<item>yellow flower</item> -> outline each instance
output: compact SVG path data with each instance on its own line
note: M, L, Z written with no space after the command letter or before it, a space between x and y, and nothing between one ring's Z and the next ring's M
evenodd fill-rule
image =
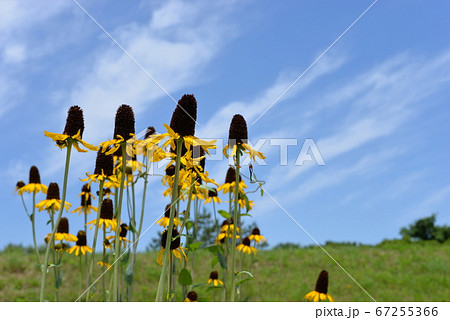
M258 228L254 228L252 231L252 234L248 237L250 240L254 240L258 243L267 241L265 237L261 235L260 234L260 230Z
M117 221L113 217L113 203L111 199L104 199L100 210L100 217L98 223L99 228L103 226L103 228L112 230L116 230L117 226ZM91 230L93 226L97 225L97 219L94 219L86 224L86 225L90 225L89 228Z
M123 222L120 226L119 242L123 245L123 248L126 248L126 243L132 243L126 237L128 226L124 223ZM115 235L110 236L106 237L105 242L106 240L110 243L112 243L115 238Z
M80 143L86 148L93 151L97 151L99 147L96 147L82 140L81 138L80 129L75 135L71 136L64 134L53 133L45 131L44 132L45 136L49 137L57 143L56 145L62 149L63 148L67 147L69 141L72 141L74 148L79 152L86 152L88 151L81 148L80 147L78 143Z
M15 192L19 193L18 194L18 195L22 195L24 191L23 188L25 185L26 184L22 181L18 181L15 188Z
M57 183L50 183L48 189L47 196L45 200L43 200L36 204L36 209L37 207L40 211L44 210L48 210L59 211L61 207L62 202L60 199L59 192L59 188ZM64 203L64 208L68 211L71 204L67 202Z
M204 203L211 203L211 201L215 203L221 203L222 201L218 196L218 194L217 189L213 188L212 190L208 190L208 194Z
M67 218L63 217L64 218L61 218L59 223L58 226L57 231L54 236L54 241L65 241L74 242L78 241L78 239L75 235L69 234L69 223ZM48 234L49 239L51 235L52 234Z
M196 292L194 291L190 291L187 295L186 300L185 298L184 302L198 302L198 296Z
M111 266L108 262L99 261L98 263L97 261L97 265L104 266L109 269Z
M209 279L207 283L210 284L211 284L212 282L213 286L217 286L222 285L222 287L224 283L219 279L218 278L218 272L216 271L211 271Z
M46 210L53 210L57 212L60 210L62 201L58 199L53 199L49 200L45 199L47 200L43 200L36 204L36 208L40 209L39 210L39 211ZM71 204L67 202L65 202L64 207L67 212L71 206Z
M229 183L225 183L218 188L217 191L222 191L224 195L225 194L230 192L230 189L232 193L234 189L236 184L235 181L233 181ZM248 187L242 179L239 183L239 191L240 193L244 193L245 192L244 189Z
M38 168L36 166L32 166L30 169L29 174L29 182L27 185L23 186L20 188L20 192L24 192L33 193L43 192L45 195L47 192L48 187L43 184L41 184L40 176Z
M326 270L322 270L318 277L315 288L316 289L306 294L304 298L312 301L317 302L321 301L328 300L331 302L335 302L331 295L328 294L328 273Z
M157 225L158 224L163 227L168 227L170 222L170 204L167 204L165 210L164 217L163 217L157 221ZM177 226L181 226L181 224L180 220L176 217L177 215L176 211L175 213L174 222L173 222L175 227Z
M76 245L72 247L67 250L68 253L71 254L75 252L75 254L77 257L81 251L82 256L83 254L84 256L87 252L91 252L92 254L92 248L88 246L87 247L86 235L84 231L79 231L77 235L78 240L76 241Z
M184 255L184 259L187 260L187 257L184 251L185 248L181 247L181 242L180 237L178 231L174 228L172 232L172 240L170 246L170 254L174 253L172 254L181 262ZM163 265L163 257L165 249L167 238L167 229L162 233L161 240L161 248L158 254L157 259L157 263L161 265Z
M255 254L258 250L254 247L251 246L251 243L249 238L247 237L245 238L244 238L241 244L236 247L237 250L249 254Z
M84 125L83 112L81 108L77 106L73 106L69 109L66 124L63 134L53 133L45 131L44 132L45 135L55 141L57 146L61 149L67 147L71 143L78 152L87 152L87 150L81 149L78 143L81 143L84 147L93 151L97 151L98 148L82 140L82 136L84 129Z

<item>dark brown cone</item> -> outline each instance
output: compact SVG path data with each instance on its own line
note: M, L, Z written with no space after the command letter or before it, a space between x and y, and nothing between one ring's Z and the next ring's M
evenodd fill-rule
M165 170L166 175L169 176L174 176L175 172L175 166L173 165L169 165L171 166L168 166Z
M100 217L100 218L105 219L112 220L113 218L113 203L111 199L104 199L101 206Z
M84 121L83 112L81 108L77 106L73 106L69 108L66 123L63 134L70 135L68 136L73 136L77 134L79 130L80 132L80 137L81 139L84 131Z
M59 187L57 183L50 183L48 187L48 189L46 199L49 200L55 199L60 200L60 196Z
M197 102L194 95L185 94L178 102L178 104L173 113L170 124L171 129L173 130L181 136L193 136L195 132L195 127L197 116Z
M248 136L247 125L245 120L243 116L239 114L235 114L232 119L229 130L229 140L228 142L230 147L232 147L237 143L239 144L248 142Z
M252 235L260 235L260 231L259 228L254 228L252 231Z
M69 223L67 218L63 217L62 219L61 217L59 224L58 223L57 233L64 233L68 234L69 232Z
M251 242L249 238L247 237L242 240L242 244L245 246L250 246Z
M226 183L230 183L235 182L236 178L236 172L234 168L233 167L229 167L229 169L227 171L225 182ZM240 175L239 177L239 181L243 180L242 179Z
M38 168L36 166L32 166L30 169L29 176L29 183L41 184L40 176Z
M230 224L228 220L224 220L221 225L221 227L226 226L224 225L232 224L230 225L234 224L233 218L230 218Z
M195 291L191 291L187 294L187 298L191 301L193 301L193 302L198 300L198 296L196 292Z
M149 138L152 135L156 132L155 128L151 126L147 128L145 135L145 139Z
M19 189L25 186L25 183L21 180L22 181L18 181L16 185L16 188Z
M323 269L320 273L316 283L315 290L316 292L327 294L328 286L328 272L324 270Z
M122 136L123 140L127 140L132 137L130 134L135 134L135 119L133 109L128 105L122 104L118 109L116 113L115 121L114 138L118 139L118 135Z
M107 154L101 152L101 148L97 154L95 170L94 169L94 174L102 174L102 170L103 168L103 173L107 176L112 176L113 174L114 164L113 159L113 155L105 155Z
M181 237L177 237L179 234L178 231L174 228L172 232L172 239L176 237L176 239L171 241L170 250L172 250L176 249L180 247L180 238ZM161 238L161 246L165 249L167 238L167 229L163 231Z
M218 278L218 272L216 271L212 271L210 274L209 278L213 280L219 279Z
M170 209L171 205L169 204L167 204L165 208L165 211L164 215L166 218L170 218ZM175 215L176 217L176 212Z
M91 201L90 190L89 184L84 184L82 188L82 192L88 193L88 196L86 200L86 196L84 193L81 197L81 205L82 207L86 207L91 205Z
M127 234L127 226L128 228L127 224L124 223L120 225L120 237L125 238Z
M218 196L217 189L214 188L213 190L209 190L208 193L208 197L216 197Z
M81 246L85 246L87 245L87 241L86 234L85 232L80 230L77 234L78 241L77 239L76 245Z

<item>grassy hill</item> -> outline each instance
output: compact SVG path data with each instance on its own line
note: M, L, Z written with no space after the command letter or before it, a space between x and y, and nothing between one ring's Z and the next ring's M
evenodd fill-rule
M433 241L410 243L399 241L390 241L376 246L358 246L347 244L328 244L324 248L376 301L448 301L450 294L449 278L450 254L450 243L439 244ZM318 274L323 268L329 272L329 293L338 301L372 301L370 297L328 256L318 247L277 249L257 252L251 271L255 277L242 288L242 299L248 296L249 301L305 301L303 296L314 288ZM4 249L0 254L0 301L38 301L40 274L35 262L33 252L22 248L12 246ZM139 253L138 260L133 301L154 301L161 266L156 263L156 252ZM74 301L78 296L78 272L79 258L65 253L62 270L63 281L60 291L61 301ZM193 277L194 284L206 283L209 277L212 254L201 251L196 256L196 267ZM195 288L201 298L219 299L221 293L201 285ZM46 297L50 300L54 300L53 274L49 272ZM181 300L181 288L176 295L177 302ZM249 262L248 255L245 262Z

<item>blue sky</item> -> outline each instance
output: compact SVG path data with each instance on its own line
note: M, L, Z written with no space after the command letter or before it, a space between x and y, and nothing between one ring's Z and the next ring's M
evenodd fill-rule
M149 1L79 1L80 5L133 57L134 61L72 0L35 2L2 0L0 4L0 122L2 147L0 248L10 243L32 244L31 227L14 188L18 180L28 180L29 166L36 165L40 170L43 183L57 182L62 185L64 155L42 131L62 132L69 106L81 105L85 116L85 140L95 145L112 137L116 108L125 102L135 109L137 132L150 125L162 132L164 123L169 123L175 104L160 85L177 101L184 93L194 93L198 102L197 137L226 139L230 121L234 113L241 113L248 121L250 142L266 141L261 149L267 157L265 166L255 165L255 173L265 184L266 196L251 195L256 205L252 216L271 245L283 242L295 242L305 245L315 243L288 215L292 216L316 241L352 241L374 244L385 238L399 237L399 229L436 211L438 224L450 224L450 193L448 137L450 133L450 72L449 3L445 1L379 1L276 103L256 123L252 124L374 1ZM94 171L95 153L74 154L71 160L68 200L74 208L79 206L78 194L86 171ZM161 195L160 176L151 178L144 229L150 226L162 212L167 202ZM327 165L321 166L310 160L302 166L294 165L305 139L313 139ZM217 182L223 183L228 161L207 161L206 168ZM296 139L298 145L288 147L287 165L280 165L280 147L269 143L270 139ZM37 233L40 240L48 231L46 213L37 213ZM68 213L72 234L82 228L82 218ZM155 225L141 238L142 249L161 227ZM159 87L143 69L158 81Z

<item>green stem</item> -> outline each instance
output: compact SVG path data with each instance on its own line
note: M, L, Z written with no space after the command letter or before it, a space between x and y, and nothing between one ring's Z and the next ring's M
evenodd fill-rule
M82 268L83 270L82 263L83 265L82 260L82 254L80 254L79 265L79 296L81 295L82 291Z
M73 141L68 140L65 166L62 196L61 207L59 212L49 240L47 244L46 250L43 263L41 266L41 272L40 295L40 302L44 302L45 291L46 277L47 273L49 256L51 243L52 243L64 209L66 196L69 167L71 151Z
M138 244L140 237L141 232L143 223L146 195L147 188L148 182L149 158L149 153L147 150L146 165L146 169L144 179L144 183L142 199L141 211L139 224L136 237L136 241L133 242L133 251L131 263L132 263L132 278L133 276L134 277L136 257L137 250ZM129 286L129 290L128 295L129 301L132 301L133 289L133 278L131 280L131 285Z
M89 265L89 271L87 275L87 283L86 298L86 302L90 301L89 300L90 287L91 285L90 283L92 278L93 272L93 268L95 259L95 255L97 242L99 225L100 216L102 203L103 201L103 192L104 180L100 180L99 187L99 194L97 212L95 227L93 242L92 251L92 256Z
M239 193L240 163L240 152L239 147L236 153L235 166L235 171L236 175L235 178L234 201L233 223L237 222L238 214L238 208L239 204L238 202L239 196L238 198ZM231 277L232 285L231 298L231 302L235 301L236 282L235 269L235 263L236 241L236 232L237 228L235 224L233 228L232 247L232 269L231 267L232 275L232 279Z
M175 211L177 200L178 202L179 176L180 164L183 139L179 138L176 142L176 149L177 153L176 157L174 178L172 194L170 210L170 214L169 225L167 231L167 238L163 255L163 265L158 286L156 298L156 302L164 302L164 290L165 284L168 280L168 272L173 270L169 270L169 259L170 247L172 240L172 233L174 222Z
M37 193L33 192L33 210L31 215L30 218L32 225L32 229L33 241L36 254L37 261L39 266L41 265L40 258L39 250L38 249L36 240L35 221L35 198L36 194ZM25 209L27 212L25 204L23 201L23 197L21 194L22 200L22 201L24 204Z
M119 270L120 264L117 260L119 259L120 251L120 232L121 216L123 196L125 176L126 176L126 142L121 142L122 158L122 171L119 192L120 192L118 201L119 202L116 208L116 213L117 211L116 217L117 225L115 233L116 234L115 239L115 244L114 248L115 250L114 261L115 261L114 265L113 280L112 301L115 302L119 301L119 286L118 288L119 280Z

